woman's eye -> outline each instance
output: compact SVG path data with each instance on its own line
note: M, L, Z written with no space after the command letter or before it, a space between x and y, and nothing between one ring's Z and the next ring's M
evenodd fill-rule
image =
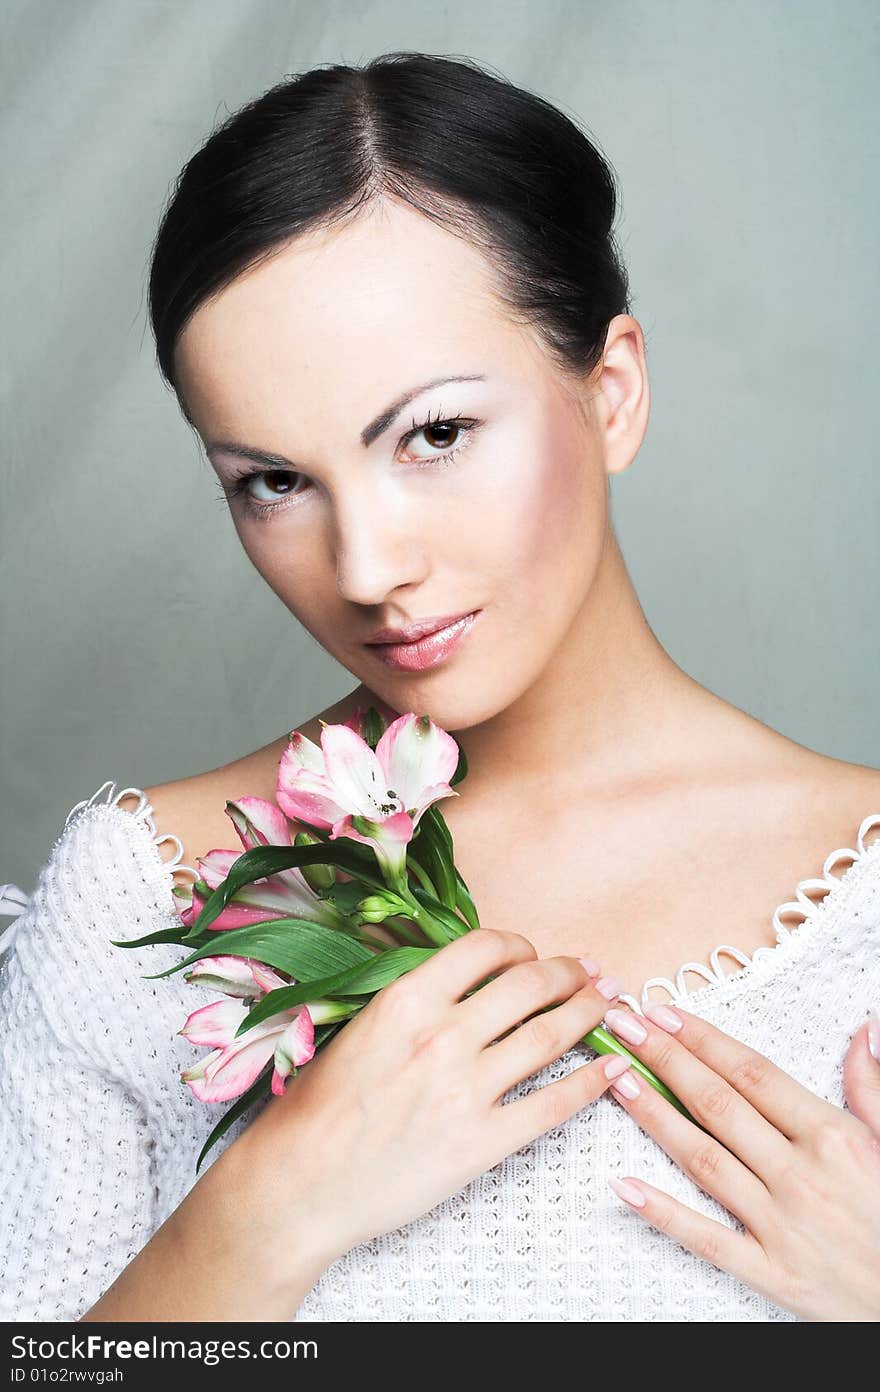
M430 448L445 451L455 447L458 443L462 434L463 421L457 419L432 422L417 428L407 438L407 443L415 439L420 435L424 437Z
M229 485L221 486L222 495L228 500L240 499L249 514L261 520L283 508L297 505L295 500L312 488L306 475L281 469L247 471ZM432 420L414 426L401 441L412 457L403 461L421 467L451 462L464 447L480 423L466 418L455 417ZM420 435L424 438L427 449L416 451L412 447ZM269 497L259 495L256 490L265 486Z
M270 481L269 495L267 499L263 497L263 503L282 500L287 496L292 496L303 491L302 487L296 488L296 482L304 479L303 475L283 470L266 470L245 476L244 483L261 484L266 480ZM253 491L248 489L248 496L254 496ZM280 488L280 493L275 491L276 487Z

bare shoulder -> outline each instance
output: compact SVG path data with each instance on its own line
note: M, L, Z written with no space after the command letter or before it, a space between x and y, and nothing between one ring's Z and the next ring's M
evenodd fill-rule
M217 768L143 789L150 802L157 834L174 834L183 846L182 864L197 868L197 860L216 848L239 848L240 843L225 810L226 801L250 794L274 801L278 764L289 738L290 730L259 749ZM317 743L320 739L320 722L345 720L363 698L363 689L359 687L308 720L292 726ZM160 849L167 860L177 851L169 840ZM188 875L181 883L190 883Z
M806 787L816 808L823 807L831 825L839 828L836 845L854 848L862 823L871 816L880 819L880 768L816 754L806 769ZM866 844L880 837L880 825L873 825L866 834Z

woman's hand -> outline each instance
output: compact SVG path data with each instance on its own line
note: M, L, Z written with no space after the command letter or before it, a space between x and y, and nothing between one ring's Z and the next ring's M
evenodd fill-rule
M430 1209L530 1141L596 1100L629 1063L616 1054L592 1059L515 1100L501 1101L512 1087L569 1051L600 1022L620 987L588 959L561 956L539 959L534 945L521 934L484 928L468 931L382 990L289 1082L284 1097L273 1097L234 1146L244 1147L252 1187L273 1197L265 1217L276 1253L286 1247L283 1207L277 1203L277 1176L287 1174L299 1198L294 1239L301 1238L304 1208L329 1260L368 1238L397 1228Z
M848 1112L820 1098L762 1055L686 1010L651 1004L644 1019L629 1009L611 1009L602 1022L675 1093L701 1127L695 1126L630 1068L623 1080L638 1086L638 1096L624 1096L614 1084L611 1090L625 1108L697 1184L739 1218L746 1231L734 1230L693 1210L636 1176L610 1180L616 1192L650 1223L700 1257L725 1270L803 1319L827 1321L872 1321L880 1318L880 1063L870 1050L871 1038L880 1052L877 1024L872 1021L858 1029L846 1058L844 1074ZM641 1024L646 1037L635 1038Z

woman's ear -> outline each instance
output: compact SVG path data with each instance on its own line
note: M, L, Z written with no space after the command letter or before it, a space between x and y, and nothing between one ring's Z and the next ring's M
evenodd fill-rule
M603 440L606 471L609 475L624 471L636 456L645 436L650 409L650 390L643 333L638 321L629 315L616 315L609 325L602 361L598 369L598 390L593 401L599 428Z

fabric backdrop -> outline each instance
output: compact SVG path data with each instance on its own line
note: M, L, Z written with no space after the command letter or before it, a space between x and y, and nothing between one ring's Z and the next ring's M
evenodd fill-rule
M518 0L294 3L287 0L3 0L0 72L4 231L0 266L3 430L0 508L0 878L30 888L68 809L110 777L142 787L217 766L272 740L348 690L356 681L303 631L246 560L206 462L156 369L146 313L147 255L174 176L219 119L288 74L331 61L363 62L393 48L472 57L549 99L582 123L616 170L624 197L618 232L648 353L653 402L646 441L629 470L612 480L613 513L625 557L651 626L672 657L703 684L796 740L837 757L880 766L880 479L875 432L880 9L869 0L666 0Z

